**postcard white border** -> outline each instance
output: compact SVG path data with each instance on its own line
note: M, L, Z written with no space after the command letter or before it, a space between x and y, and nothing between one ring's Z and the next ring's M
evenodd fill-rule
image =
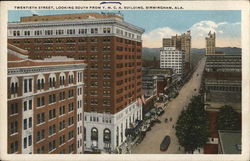
M153 161L175 160L173 161L188 160L214 160L212 161L221 160L246 160L250 160L249 152L250 148L249 136L250 136L249 128L250 122L250 106L249 102L250 98L249 91L250 84L249 80L250 76L249 72L250 67L249 40L249 1L244 1L120 1L123 5L130 6L144 6L148 5L153 6L181 6L186 10L241 10L242 15L241 20L241 27L242 63L242 123L243 121L242 130L242 155L212 155L198 154L200 155L192 154L172 154L162 155L153 154L113 155L109 155L101 154L103 155L75 154L71 155L53 154L35 155L37 154L17 154L15 155L7 154L7 103L7 53L7 20L8 22L7 14L8 10L14 10L14 6L59 6L99 6L101 1L34 1L36 2L28 1L10 1L1 2L1 10L0 15L1 19L0 23L1 25L0 36L1 34L0 43L0 56L1 54L0 63L0 72L2 80L0 86L0 101L1 99L0 122L0 159L5 160L82 160L95 161L104 160L120 160Z

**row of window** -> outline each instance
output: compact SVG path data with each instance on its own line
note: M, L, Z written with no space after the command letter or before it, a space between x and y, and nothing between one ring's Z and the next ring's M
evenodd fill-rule
M50 94L52 95L48 95L48 104L51 104L56 103L57 99L56 94ZM45 105L45 96L41 96L43 97L38 97L37 100L37 107L40 107ZM59 101L62 101L66 99L66 95L65 92L61 92L57 95L59 96ZM68 90L68 99L73 98L74 96L74 90L72 89L70 90Z
M64 29L50 30L37 30L33 31L27 30L22 33L21 32L20 30L14 30L13 32L13 36L33 36L50 35L74 35L79 34L77 35L94 34L111 33L111 28L109 27L105 28L104 27L101 31L99 28L92 28L70 29L62 30Z
M37 118L36 123L39 124L44 123L45 121L45 113L39 113L38 115L37 113ZM51 109L50 111L49 109L48 116L48 120L50 120L56 118L56 109ZM65 113L65 106L60 106L59 109L59 116L64 115ZM68 106L68 112L70 112L74 111L74 103L69 103ZM72 122L73 118L71 118L69 122L69 125L71 125L73 121Z
M24 81L23 85L23 89L24 93L32 92L33 90L33 79L31 78L25 78ZM11 94L15 94L18 93L19 85L17 77L16 79L12 80L10 84L11 84L10 87ZM45 80L44 76L39 76L41 77L36 80L37 90L41 90L45 88ZM56 85L56 76L54 75L50 75L48 79L48 83L50 88L55 87ZM65 80L65 74L63 73L61 73L59 77L59 85L61 86L65 85L66 81ZM68 77L68 84L73 84L74 82L74 76L73 74L69 74ZM80 73L81 74L77 73L79 74L78 78L78 82L82 82L82 74Z
M77 46L73 45L65 46L54 46L50 45L52 46L38 46L34 47L34 51L37 51L42 52L43 50L46 51L71 51L78 52L76 51L85 52L89 51L92 52L98 52L100 51L105 52L109 52L111 51L111 47L109 46L104 46L101 48L100 48L96 46L86 47L88 46ZM29 47L24 47L25 50L30 50L33 48Z
M103 37L102 39L98 38L92 37L88 39L89 38L80 37L82 38L70 38L64 39L66 38L58 39L59 38L54 39L50 38L52 39L34 39L34 41L33 41L30 39L24 39L23 42L24 44L35 43L37 44L42 43L49 44L56 43L60 44L61 43L65 43L70 44L80 42L78 43L93 42L95 43L100 42L107 43L111 42L111 38L109 37ZM23 41L19 40L13 40L13 43L15 44L19 44Z

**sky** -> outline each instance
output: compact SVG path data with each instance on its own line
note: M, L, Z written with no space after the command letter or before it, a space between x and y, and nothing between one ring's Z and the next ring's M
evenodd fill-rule
M162 38L166 38L170 37L174 35L183 33L191 29L192 43L192 48L205 48L205 38L209 31L216 32L216 47L241 47L241 12L236 10L122 10L120 11L124 16L125 21L132 24L145 29L142 37L143 41L143 47L157 48L162 46ZM45 15L63 14L74 13L97 12L107 12L107 10L103 11L97 10L14 10L9 11L8 18L9 22L19 21L20 17L27 16L31 16L32 14ZM117 13L118 11L113 11L109 11Z

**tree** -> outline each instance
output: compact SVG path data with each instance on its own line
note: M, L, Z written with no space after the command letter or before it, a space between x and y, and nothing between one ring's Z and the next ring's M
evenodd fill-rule
M241 128L240 118L238 113L230 106L228 105L224 105L226 106L223 106L220 110L218 114L217 122L217 126L218 130L240 130Z
M206 111L204 109L204 104L201 96L194 96L188 106L187 110L183 111L182 112L178 119L176 127L176 135L178 139L180 145L184 147L186 152L191 153L196 149L205 145L208 140L209 132L208 119L208 115Z

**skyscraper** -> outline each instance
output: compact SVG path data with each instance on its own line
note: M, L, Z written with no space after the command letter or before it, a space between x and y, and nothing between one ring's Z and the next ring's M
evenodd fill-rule
M113 150L125 141L125 129L137 120L142 119L142 106L138 100L141 96L141 55L142 43L141 36L144 31L143 29L128 23L124 21L123 15L111 13L86 13L82 14L71 14L61 15L39 16L22 17L21 22L13 23L9 23L8 37L10 43L30 51L29 57L35 59L39 59L58 55L71 57L77 59L83 59L87 64L87 68L84 74L85 92L84 99L85 115L84 117L85 149L88 150L98 149L103 150Z
M177 49L175 50L184 51L185 55L185 62L184 73L188 72L191 67L190 68L191 57L190 52L191 54L191 33L192 32L188 31L187 32L180 35L176 35L171 37L172 38L163 38L163 48L166 47L174 47Z
M215 49L216 43L215 45L216 38L215 31L212 35L211 30L208 34L208 37L206 37L206 55L216 54L215 53Z

